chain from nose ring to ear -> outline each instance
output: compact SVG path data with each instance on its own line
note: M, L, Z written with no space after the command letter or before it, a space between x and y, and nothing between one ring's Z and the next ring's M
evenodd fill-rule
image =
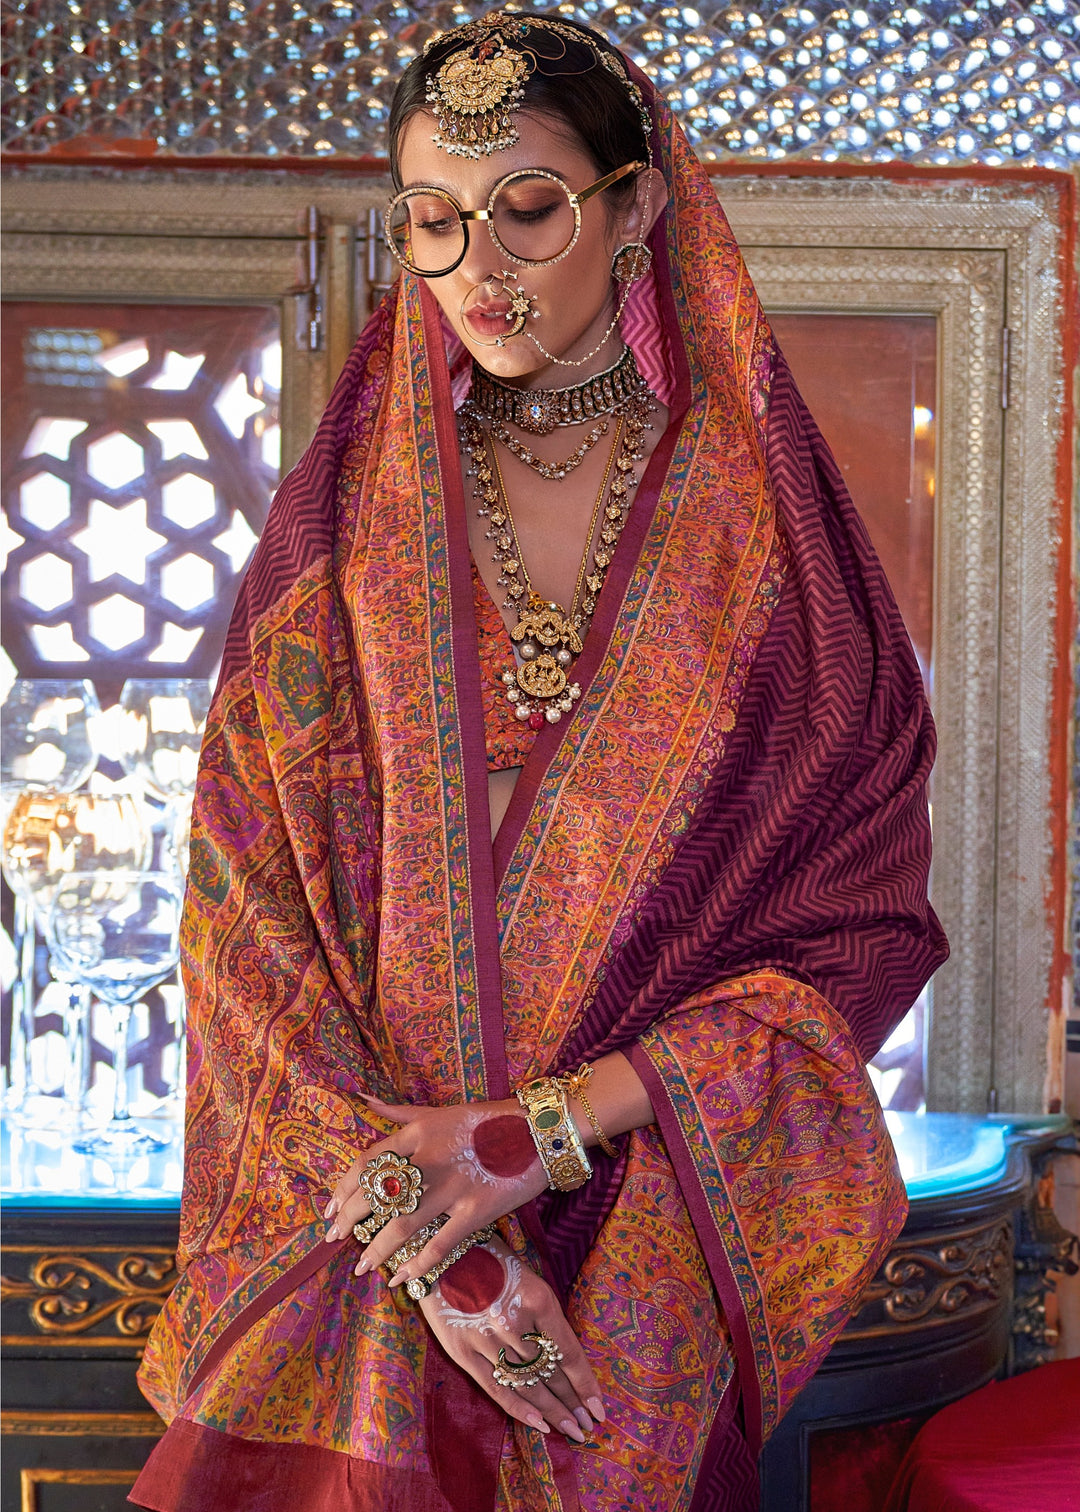
M632 287L632 282L627 282L622 291L615 314L599 341L590 352L581 358L574 360L562 359L549 352L531 331L527 333L529 338L544 357L556 365L574 368L583 366L599 354L616 328L625 310ZM651 179L646 181L646 189L641 220L642 228L647 224L652 185ZM639 244L644 252L648 250L639 234Z

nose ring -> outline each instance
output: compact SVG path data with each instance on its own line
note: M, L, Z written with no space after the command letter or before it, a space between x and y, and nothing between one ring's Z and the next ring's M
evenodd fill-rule
M506 269L497 274L491 274L466 294L461 303L459 311L460 317L464 321L467 305L478 289L490 284L496 296L503 293L508 297L509 305L505 318L510 328L505 334L479 344L503 347L507 339L519 335L524 330L528 319L540 319L540 313L533 296L528 295L524 287L514 282L514 275Z

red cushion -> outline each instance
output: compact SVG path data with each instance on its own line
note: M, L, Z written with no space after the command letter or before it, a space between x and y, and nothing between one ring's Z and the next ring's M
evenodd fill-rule
M1080 1358L1051 1363L1002 1382L995 1382L940 1411L923 1426L906 1457L891 1491L886 1512L1080 1512Z

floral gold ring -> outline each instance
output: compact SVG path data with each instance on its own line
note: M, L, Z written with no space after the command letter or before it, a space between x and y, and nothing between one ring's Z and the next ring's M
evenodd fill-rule
M420 1169L395 1152L386 1151L367 1164L358 1175L358 1187L372 1209L370 1216L356 1224L353 1231L358 1240L369 1244L376 1233L393 1219L411 1214L418 1206L423 1189L423 1176Z

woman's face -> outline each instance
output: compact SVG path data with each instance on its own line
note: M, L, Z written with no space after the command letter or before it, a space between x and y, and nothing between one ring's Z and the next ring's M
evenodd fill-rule
M547 370L545 381L558 387L602 368L607 347L585 371L553 367L526 334L531 331L548 351L563 359L580 358L596 346L615 312L611 262L616 247L637 239L642 211L637 199L625 199L617 216L608 208L609 196L601 193L582 205L580 238L565 257L549 266L523 267L510 260L497 247L485 222L468 222L468 248L460 265L450 273L426 281L458 337L483 367L505 381L533 384ZM519 111L514 119L519 140L512 146L476 160L452 156L434 145L435 121L426 111L410 117L404 128L398 157L403 188L426 185L446 190L466 210L485 208L494 184L519 169L542 168L561 177L572 191L582 191L602 176L589 155L561 130L551 128L542 117ZM509 301L498 276L505 273L530 296L540 317L528 319L523 333L507 338ZM646 177L659 180L660 204L650 207L649 224L664 203L661 175L642 173L641 200ZM504 338L504 346L494 346L496 336Z

